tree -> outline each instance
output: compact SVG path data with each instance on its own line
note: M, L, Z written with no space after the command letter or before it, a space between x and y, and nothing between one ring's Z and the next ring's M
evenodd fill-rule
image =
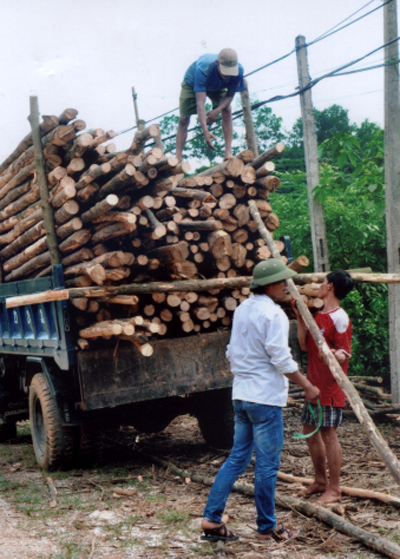
M340 132L323 143L320 149L323 157L327 151L331 156L320 167L320 184L314 189L314 193L324 205L331 269L339 268L350 269L368 267L377 272L384 272L386 268L386 249L384 209L383 131L377 126L363 123L359 140L356 134ZM350 374L384 374L389 368L387 285L358 284L343 302L344 308L348 311L353 323L353 357L350 362ZM270 198L271 205L281 220L280 233L291 237L293 255L306 254L312 262L311 239L305 174L300 172L280 174L282 185Z

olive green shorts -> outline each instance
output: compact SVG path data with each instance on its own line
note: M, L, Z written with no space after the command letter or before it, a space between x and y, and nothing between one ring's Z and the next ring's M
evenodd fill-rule
M182 82L182 85L179 100L179 108L180 116L189 116L197 113L196 93L186 82ZM212 105L213 109L217 107L222 99L226 96L227 91L225 88L224 90L218 91L207 92L207 97L212 101Z

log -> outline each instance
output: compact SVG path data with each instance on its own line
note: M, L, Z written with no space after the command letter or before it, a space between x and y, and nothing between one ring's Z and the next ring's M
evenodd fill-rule
M71 266L64 269L64 274L66 277L70 276L87 275L94 282L98 285L102 285L106 279L106 272L103 266L96 262L86 262L84 263L79 263Z
M340 491L344 494L365 499L374 499L394 507L400 508L400 498L384 493L345 486L340 486ZM278 472L278 479L292 483L299 483L307 485L311 485L314 479L295 476L281 472Z
M64 239L71 235L73 232L81 230L83 226L82 220L78 217L74 217L69 221L62 225L57 228L57 237L60 239Z
M294 261L289 264L288 263L288 268L296 272L300 271L309 265L309 260L306 256L302 255L298 257L294 260Z
M4 184L0 191L0 199L3 199L10 191L24 182L28 179L30 175L33 175L35 168L35 161L31 161L31 162L20 170L13 178ZM33 155L33 149L32 152Z
M55 222L57 225L61 225L65 223L71 219L71 217L76 215L79 211L79 205L74 199L69 199L55 212L54 217Z
M147 140L154 138L160 135L160 129L157 124L153 124L143 130L137 131L134 137L130 150L131 154L136 154L140 152L144 146Z
M4 172L14 161L30 147L33 145L32 132L30 132L18 145L15 149L3 162L0 166L0 174ZM45 115L42 117L43 121L39 126L40 130L40 136L42 137L52 130L57 127L59 123L59 119L55 116L49 116Z
M92 221L98 217L109 211L115 207L118 203L118 197L114 194L109 194L102 200L97 203L88 210L81 215L82 222L85 223Z
M123 170L116 175L102 186L100 188L97 195L99 197L103 197L109 193L113 193L117 190L124 186L136 184L136 178L138 173L133 165L128 163Z
M243 160L236 157L235 158L231 158L223 162L216 166L210 168L198 174L200 177L204 176L213 175L217 173L221 173L225 176L233 177L237 177L241 176L245 166Z
M17 254L31 244L40 238L46 233L45 228L43 220L41 220L23 234L17 237L14 241L10 243L4 248L0 252L1 257L3 261L8 259ZM7 267L3 266L3 270L7 271Z
M16 216L9 221L14 224L10 226L14 228L0 237L0 244L6 244L11 243L31 227L39 221L43 219L43 208L31 208L31 212L25 217L18 218L18 216Z
M281 141L274 146L265 151L259 156L252 161L252 162L248 164L257 169L262 166L265 162L269 161L284 152L285 146Z
M216 200L212 194L210 193L198 190L172 186L169 191L175 196L186 198L191 198L195 200L199 200L204 203L216 202Z
M78 181L75 186L78 192L99 178L111 172L112 171L112 167L111 163L106 162L99 165L92 165L87 172L82 175Z
M121 222L112 223L95 232L92 237L92 243L102 243L109 240L124 236L131 232L135 230L136 226L135 224L129 224Z
M298 291L293 281L289 278L287 281L290 294L297 300L297 307L303 318L320 351L323 358L339 385L346 395L349 402L354 412L360 423L365 430L371 443L383 461L396 482L400 484L400 463L376 428L363 403L352 383L344 373L342 369L330 350L325 340ZM275 258L281 258L270 235L263 224L254 201L250 200L249 203L250 210L256 222L260 232Z

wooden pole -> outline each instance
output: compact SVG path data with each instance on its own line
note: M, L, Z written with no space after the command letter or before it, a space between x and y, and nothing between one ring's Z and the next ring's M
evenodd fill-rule
M386 209L386 226L388 271L392 273L400 273L400 231L399 227L400 219L400 114L399 91L399 63L385 66L384 75L384 89L385 99L384 103L385 123L384 141L385 145L385 187ZM390 346L391 390L394 403L400 403L400 286L389 286L389 324ZM398 35L397 10L397 2L389 2L384 4L384 43L393 42L385 47L385 61L398 60L399 56L398 42L395 40Z
M38 98L35 96L30 96L30 115L28 119L31 125L33 142L35 157L35 164L37 180L39 188L41 203L44 214L43 219L46 232L46 239L50 254L51 266L60 264L61 259L56 236L53 210L49 200L49 193L45 167L45 162L41 142L41 138L39 124L39 119Z
M332 374L346 395L353 410L360 423L365 430L372 444L384 462L394 479L400 484L400 463L380 434L368 413L356 389L345 374L329 348L325 340L311 314L298 291L292 279L287 280L290 294L297 300L297 307L303 318L313 338ZM270 250L273 257L282 259L271 236L265 227L263 223L254 200L249 200L250 211L261 235Z
M301 91L300 98L301 109L303 128L303 135L307 180L308 197L310 216L312 241L314 261L314 269L317 271L329 271L329 259L326 235L325 221L322 206L320 202L314 199L312 192L313 188L318 185L320 179L319 174L319 167L317 139L311 93L311 89L305 89L310 82L305 37L299 35L296 39L296 49L299 87Z
M134 87L132 87L132 95L134 107L136 123L137 125L137 129L140 131L144 130L145 126L145 121L140 119L139 116L137 101L137 94Z
M65 300L82 297L90 297L94 298L118 295L164 293L179 291L206 291L216 289L237 289L250 286L251 276L240 276L233 278L216 278L201 280L187 280L167 282L154 282L104 287L92 287L94 286L45 291L28 295L10 297L6 298L6 308L13 308L21 306L59 300ZM355 282L388 283L400 283L400 274L350 274ZM321 283L326 275L326 273L318 274L297 274L294 279L297 284Z
M241 93L241 97L243 112L243 120L245 127L246 132L245 137L247 146L253 153L255 157L258 157L258 148L254 125L252 116L250 99L249 97L248 84L247 80L244 80L245 90Z

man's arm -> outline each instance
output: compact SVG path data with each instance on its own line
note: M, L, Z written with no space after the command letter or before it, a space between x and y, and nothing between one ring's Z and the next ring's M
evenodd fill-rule
M214 123L217 119L219 114L230 105L232 101L234 96L234 92L227 92L227 93L224 98L222 98L218 106L214 109L209 111L206 115L207 120L207 124L210 125Z
M216 149L214 145L212 144L212 140L216 140L216 137L208 130L207 125L207 118L205 108L206 96L206 92L196 92L196 96L197 110L198 118L207 144L211 149Z
M320 396L320 392L319 388L311 384L305 376L304 377L298 369L296 372L284 374L291 381L300 386L304 389L306 400L311 401L311 402L317 400Z

